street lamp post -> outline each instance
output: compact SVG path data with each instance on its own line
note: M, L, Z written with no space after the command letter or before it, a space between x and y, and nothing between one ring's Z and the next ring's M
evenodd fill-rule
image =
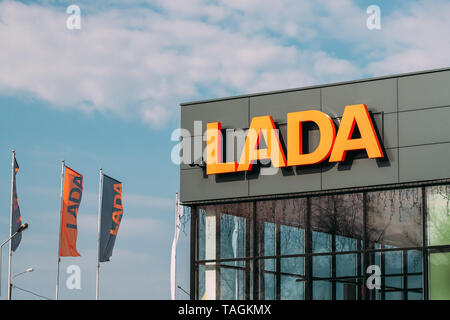
M34 269L30 267L31 268L26 269L26 270L12 276L11 279L11 280L21 275L26 273L33 272L34 270ZM12 291L13 285L11 281L10 288L11 296L12 298Z
M1 287L2 263L2 249L5 244L6 244L13 238L18 234L22 232L28 228L28 224L27 223L23 223L19 228L13 235L3 242L0 246L0 296L1 294Z
M29 268L24 271L12 276L12 280L13 279L25 273L33 272L35 270L32 268L33 267Z

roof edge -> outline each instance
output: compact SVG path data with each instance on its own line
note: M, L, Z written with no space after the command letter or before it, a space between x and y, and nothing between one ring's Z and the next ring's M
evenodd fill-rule
M181 107L193 105L213 102L217 102L236 99L247 98L259 96L297 91L314 89L350 84L364 82L373 81L396 78L409 76L426 74L446 71L450 71L450 66L445 68L431 69L427 70L417 71L407 73L395 74L391 75L374 77L361 79L330 83L309 86L278 90L262 92L232 96L219 98L208 99L189 102L184 102L179 104Z

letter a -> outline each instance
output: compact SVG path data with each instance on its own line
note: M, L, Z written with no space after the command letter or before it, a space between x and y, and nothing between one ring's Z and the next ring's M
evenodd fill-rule
M367 154L369 158L381 158L384 156L372 121L366 105L362 104L354 105L346 106L342 118L329 161L332 162L340 162L345 160L346 152L353 150L366 150ZM362 138L352 139L355 125L357 125Z

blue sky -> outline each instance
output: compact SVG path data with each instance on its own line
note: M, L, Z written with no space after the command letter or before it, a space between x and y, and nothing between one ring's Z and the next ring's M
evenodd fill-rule
M450 31L450 2L442 0L413 1L289 0L282 1L254 0L203 1L195 0L49 1L0 1L0 141L0 239L7 239L9 224L11 149L16 149L20 170L17 179L22 218L30 224L14 257L14 274L33 266L37 271L17 278L15 285L54 298L59 216L59 196L61 160L84 175L84 194L78 217L80 258L64 258L61 267L62 299L91 299L95 297L95 284L98 172L101 166L105 173L123 182L124 215L111 262L102 264L101 279L101 299L166 299L170 298L169 283L170 248L173 235L174 198L179 186L178 167L171 162L171 151L175 143L170 140L172 131L179 126L179 103L240 94L281 89L450 66L450 42L446 40ZM188 236L181 233L178 266L179 283L189 289ZM66 267L72 264L80 265L82 273L82 290L65 289ZM67 30L65 8L73 3L81 7L81 30ZM381 30L367 30L367 7L376 4L381 8ZM6 249L3 253L2 298L6 296ZM32 295L15 290L14 299L35 299Z

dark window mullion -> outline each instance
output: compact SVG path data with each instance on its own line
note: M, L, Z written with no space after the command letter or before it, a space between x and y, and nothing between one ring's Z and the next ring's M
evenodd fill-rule
M381 292L381 300L385 300L386 298L384 288L385 290L385 276L384 278L385 272L385 252L380 252L380 261L381 267L380 265L381 271L381 276L382 274L381 281L381 288L383 289ZM384 248L385 247L383 243L380 248Z
M407 250L403 250L402 255L403 259L403 300L408 300L408 252Z
M276 281L275 279L276 287L276 300L280 300L281 292L281 261L280 257L281 253L281 230L280 226L277 222L275 225L276 239L276 246L275 246L277 258L276 259Z
M197 216L198 216L196 211L197 207L192 205L191 209L190 242L191 240L190 247L190 300L198 299L198 266L195 261L198 260L198 235L199 235L197 226L198 226L197 220Z
M245 283L244 290L244 297L245 301L250 299L250 294L251 290L250 286L251 280L250 282L251 272L251 261L246 259L245 264L244 279ZM251 236L252 220L246 218L245 231L245 257L249 257L251 253Z
M333 196L329 198L333 199L332 200L333 208L333 232L331 235L331 252L336 252L336 242L337 220L337 216L336 201L334 196ZM336 255L332 255L331 258L331 276L333 279L336 278ZM336 283L335 281L331 281L331 288L332 292L331 297L332 300L336 300Z
M253 299L256 300L260 299L259 286L260 282L259 261L255 258L260 255L260 250L259 246L260 244L258 240L259 234L256 207L256 201L254 201L252 207L252 227L253 233L252 231L253 238L252 251L253 277Z
M220 259L221 257L220 246L221 242L220 239L221 231L220 233L221 223L221 213L216 213L216 260ZM220 300L220 271L219 263L215 262L216 276L216 300Z
M356 282L357 288L357 300L361 300L363 299L361 291L362 287L364 291L364 293L367 289L364 282L365 277L362 277L361 268L362 266L361 261L362 263L361 258L364 256L360 253L358 253L357 255L356 253L357 260L356 265L357 275L358 277ZM357 239L357 250L361 250L361 241Z
M306 278L305 287L305 300L312 300L313 295L312 290L313 285L312 284L312 255L311 257L312 249L312 242L311 219L310 217L311 213L311 200L309 196L307 199L306 221L305 236L305 274Z
M427 230L428 222L427 200L426 195L426 188L422 186L422 215L423 221L422 219L423 229L423 242L422 259L423 283L422 281L423 287L423 299L428 301L429 297L429 272L428 274L429 253L426 248L428 244L428 228Z
M336 278L336 255L332 255L331 258L331 276L333 279ZM335 281L331 281L332 299L332 300L336 300L336 283ZM332 252L335 252L336 250L336 235L334 234L332 234L331 244L332 248Z
M367 193L363 191L363 244L362 242L363 250L363 256L362 254L363 262L363 273L364 277L362 283L360 283L360 288L358 288L358 295L361 299L366 300L370 299L369 292L367 286L367 282L368 276L366 271L369 265L368 252L369 241L367 229ZM361 268L359 266L358 270L359 274L361 272ZM361 295L361 287L363 291L363 295ZM373 254L374 261L375 263L375 254ZM359 253L359 259L361 256ZM360 262L360 258L358 261Z

